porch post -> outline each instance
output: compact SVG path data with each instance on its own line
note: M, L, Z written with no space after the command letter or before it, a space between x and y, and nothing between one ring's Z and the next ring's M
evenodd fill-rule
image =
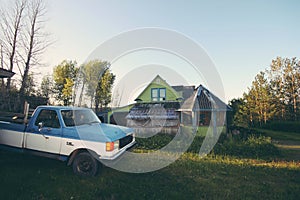
M213 126L213 135L216 136L217 134L217 113L214 108L212 111Z

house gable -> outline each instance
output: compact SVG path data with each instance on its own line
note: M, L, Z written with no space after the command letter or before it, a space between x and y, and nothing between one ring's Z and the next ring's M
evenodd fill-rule
M141 93L137 98L136 100L142 101L144 102L163 101L177 101L177 99L181 97L169 84L158 75L153 79L153 80Z

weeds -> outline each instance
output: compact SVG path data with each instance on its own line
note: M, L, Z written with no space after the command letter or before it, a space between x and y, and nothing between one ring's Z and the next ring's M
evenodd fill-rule
M218 155L224 155L233 156L241 158L252 158L267 159L271 160L281 155L280 151L272 142L271 138L262 135L261 136L259 132L246 130L248 131L242 131L237 135L222 133L217 143L213 149L211 153ZM173 139L173 135L162 134L158 134L154 136L149 138L137 138L137 144L138 142L137 150L142 151L153 150L157 150L163 147L169 143ZM203 141L206 133L208 129L198 129L198 132L189 148L186 152L198 154Z

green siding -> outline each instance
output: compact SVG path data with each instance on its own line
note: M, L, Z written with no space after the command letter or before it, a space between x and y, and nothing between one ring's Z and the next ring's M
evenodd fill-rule
M181 97L175 90L162 79L161 80L160 76L157 76L146 88L137 98L137 99L141 99L144 102L150 102L152 101L151 96L151 89L158 88L165 88L166 90L166 97L165 101L176 101L177 98Z

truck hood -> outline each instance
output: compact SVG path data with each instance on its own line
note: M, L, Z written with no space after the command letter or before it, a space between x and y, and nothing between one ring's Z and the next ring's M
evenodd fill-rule
M99 142L109 142L117 140L122 138L134 132L134 130L133 129L121 126L107 124L101 123L93 123L95 124L76 126L71 128L66 128L64 132L64 137L72 136L72 135L79 139L83 140Z

